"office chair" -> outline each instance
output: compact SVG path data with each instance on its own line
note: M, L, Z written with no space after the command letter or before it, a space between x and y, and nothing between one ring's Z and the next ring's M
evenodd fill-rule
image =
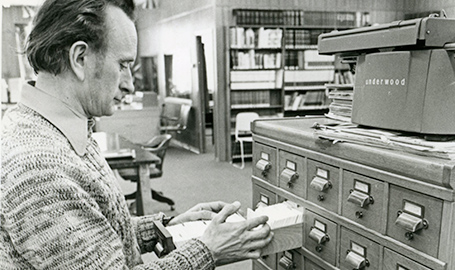
M236 115L235 132L235 143L239 142L240 146L241 160L241 166L240 166L233 164L236 167L243 169L245 165L244 158L244 142L252 142L253 141L251 133L251 122L259 118L258 114L254 112L241 112Z
M162 134L154 137L148 142L141 147L146 150L147 150L156 155L161 159L161 163L154 165L150 166L150 178L157 178L162 176L163 172L163 167L164 159L172 137L170 134ZM152 189L151 192L152 199L160 202L167 203L171 208L171 210L175 210L174 206L175 204L173 200L163 195L162 192L156 191ZM119 169L118 172L121 177L128 180L135 182L139 181L138 172L134 169ZM125 200L135 200L136 198L137 191L130 194L125 195Z
M187 128L187 126L189 115L191 108L191 104L180 104L180 110L177 118L171 115L168 115L166 104L163 104L162 115L161 113L160 119L161 124L160 129L161 133L167 134L167 133L171 132L175 132L180 133ZM170 106L172 105L167 105Z

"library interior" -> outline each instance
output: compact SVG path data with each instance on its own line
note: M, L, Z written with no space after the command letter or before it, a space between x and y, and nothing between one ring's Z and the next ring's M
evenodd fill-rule
M48 237L50 225L26 222L47 209L55 200L40 191L33 195L38 210L17 200L14 192L37 185L69 184L75 196L58 194L58 200L85 200L98 210L97 222L108 227L125 253L115 258L133 269L126 246L147 244L135 269L165 269L326 270L351 269L374 270L455 270L455 111L452 107L455 102L455 0L125 0L134 6L134 16L125 18L134 28L136 57L127 66L132 88L112 105L113 114L83 116L90 129L84 157L73 141L82 132L68 133L70 119L40 102L58 101L73 110L59 95L34 102L30 80L40 82L40 75L28 54L37 15L48 2L66 2L61 0L2 0L0 5L1 33L1 153L0 262L7 269L24 260L29 270L52 266L59 251L47 251L48 245L37 245L42 237ZM208 217L192 220L188 215L198 203L221 201L239 209L222 219L221 224L250 224L267 215L268 222L245 230L252 235L266 228L274 234L270 241L249 251L259 253L253 258L238 254L225 262L216 256L206 232L213 229L228 206ZM101 173L88 184L72 173L52 177L48 167L59 167L52 162L53 155L70 156L75 168L89 162L90 151L98 152L107 168L98 168ZM52 154L41 156L48 135L25 142L30 134L25 125L33 118L23 117L24 111L38 116L58 133ZM124 219L113 222L111 210L103 207L125 207L129 220L154 218L139 238L148 234L148 239L125 243L130 231L122 231ZM108 205L86 190L110 177L111 183L102 188L120 190L119 204ZM26 239L21 230L34 225L37 233ZM37 146L35 150L15 147L16 143ZM16 164L32 151L30 163ZM171 267L173 260L189 263ZM45 215L50 219L65 210ZM58 118L55 125L46 112ZM57 124L67 122L63 129ZM49 238L54 243L61 238Z

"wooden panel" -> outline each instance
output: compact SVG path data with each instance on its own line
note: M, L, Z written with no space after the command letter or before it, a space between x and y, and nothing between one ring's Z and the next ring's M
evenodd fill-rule
M339 199L340 181L340 172L339 168L319 162L312 160L308 160L307 164L308 168L307 173L307 180L308 184L307 195L307 199L312 202L318 204L323 207L333 212L338 213ZM327 186L322 191L316 188L319 188L314 185L318 180L328 182Z
M271 268L260 259L259 260L253 261L252 269L255 270L271 270L275 269L276 266L272 268Z
M253 152L253 175L265 180L269 182L274 185L278 186L277 171L277 149L262 144L254 143ZM267 162L271 166L266 169L263 168Z
M304 268L302 269L309 270L323 270L325 269L319 266L313 262L306 258L304 258Z
M289 191L294 194L303 198L306 198L306 191L307 185L306 176L307 172L306 167L306 162L304 157L283 151L279 151L279 166L278 170L279 176L279 186L284 189ZM295 175L289 175L295 173Z
M266 247L262 249L262 253L260 254L267 255L272 254L284 251L286 250L298 248L302 246L302 238L303 226L304 225L300 224L293 225L276 229L273 230L274 236L271 243L266 246Z
M334 266L336 265L337 252L336 251L338 240L338 228L337 224L317 214L310 211L305 212L304 246L304 247ZM311 238L312 230L316 231L320 233L323 232L326 234L327 238L323 243L319 243L314 239Z
M386 220L385 209L386 206L384 202L385 183L376 179L347 171L343 171L342 204L342 215L356 222L381 233L385 233ZM358 201L349 201L349 198L353 199L356 194L369 197L362 208Z
M389 199L387 234L388 235L408 245L435 257L438 257L438 251L442 214L442 200L415 192L410 191L406 189L392 185L390 188ZM422 218L428 222L428 228L424 228L417 231L412 234L412 239L409 239L409 231L397 225L396 226L397 213L406 212L405 207L413 210L411 214L412 216L416 216L417 212L421 212Z
M386 248L384 252L384 270L405 270L409 269L416 270L430 270L430 268L428 268L409 259L397 253Z

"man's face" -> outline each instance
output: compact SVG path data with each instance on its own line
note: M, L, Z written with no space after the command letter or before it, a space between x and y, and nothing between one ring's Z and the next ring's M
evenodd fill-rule
M103 56L98 53L92 53L88 66L88 71L86 85L83 98L84 110L89 117L94 116L108 116L114 114L114 108L125 95L134 91L131 70L130 68L136 58L137 44L137 36L134 24L120 8L109 6L106 10L107 38L107 49Z

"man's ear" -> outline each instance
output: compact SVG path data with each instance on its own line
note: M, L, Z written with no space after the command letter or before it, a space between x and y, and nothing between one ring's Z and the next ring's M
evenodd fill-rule
M85 42L81 41L77 41L70 47L69 54L70 65L72 70L78 79L82 81L85 79L85 69L87 66L87 57L86 59L88 48L88 44Z

